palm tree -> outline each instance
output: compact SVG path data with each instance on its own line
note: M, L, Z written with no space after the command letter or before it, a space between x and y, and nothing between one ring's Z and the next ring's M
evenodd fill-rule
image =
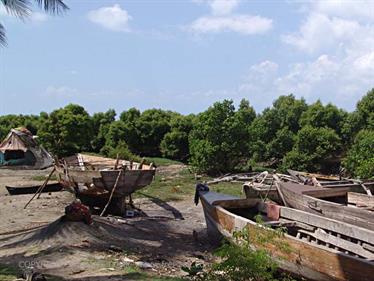
M14 15L22 19L27 18L31 13L31 7L32 5L31 0L0 0L0 3L4 6L7 13ZM67 5L63 1L65 0L34 0L38 6L42 8L46 12L53 14L60 14L65 11L69 9ZM6 44L6 37L5 30L4 26L0 22L0 45L5 46Z

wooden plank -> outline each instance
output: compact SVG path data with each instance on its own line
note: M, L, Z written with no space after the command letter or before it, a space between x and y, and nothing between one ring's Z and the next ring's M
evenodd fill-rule
M327 233L323 230L319 228L314 231L314 232L303 230L299 230L299 232L309 235L315 238L316 239L329 244L340 248L368 259L373 261L374 257L374 254L368 251L362 247L362 246L352 242L343 239Z
M258 199L235 199L233 200L218 200L213 202L213 205L217 205L222 207L225 208L249 208L254 207L262 200Z
M346 187L340 187L338 188L329 189L327 188L320 188L320 190L314 190L306 191L302 192L303 194L311 196L317 198L325 198L332 197L345 196L350 190L350 188Z
M280 218L279 220L279 224L280 226L293 227L297 227L306 230L310 231L314 231L316 228L316 227L306 224L302 222Z
M320 228L330 231L345 235L349 237L357 239L368 243L374 246L374 231L360 227L356 227L346 223L332 219L313 214L298 210L285 207L281 207L280 214L281 217L284 218L297 221Z
M352 192L348 192L347 197L348 203L357 205L358 206L364 206L372 208L374 207L374 197L364 194L356 193Z

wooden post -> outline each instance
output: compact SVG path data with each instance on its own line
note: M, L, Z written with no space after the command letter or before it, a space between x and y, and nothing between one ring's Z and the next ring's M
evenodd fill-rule
M116 157L116 161L114 166L114 170L117 170L118 165L119 161L119 153L117 153Z
M288 207L288 205L285 200L284 197L284 196L279 185L279 182L277 181L276 180L275 184L277 191L284 205L284 206Z
M113 188L110 194L110 196L107 203L104 208L100 215L101 216L103 216L111 201L115 190L117 187L120 177L121 176L123 171L125 170L123 169L121 169L118 174Z
M26 208L31 202L35 197L37 195L39 196L36 198L39 198L41 193L47 184L53 173L54 173L56 169L55 166L47 178L44 182L38 189L33 196L27 203L24 207L25 210Z

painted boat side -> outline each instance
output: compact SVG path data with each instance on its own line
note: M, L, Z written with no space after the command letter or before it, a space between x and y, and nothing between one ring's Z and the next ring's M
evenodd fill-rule
M281 268L288 271L312 280L316 280L323 281L327 280L352 281L371 281L374 274L374 265L368 261L346 255L331 249L326 249L308 242L299 240L287 234L282 238L292 251L285 252L271 242L264 245L253 245L257 248L264 248L270 252L273 257L277 260ZM200 196L204 211L209 235L213 235L214 239L219 239L219 236L231 237L232 233L245 227L252 230L259 227L252 221L236 215L219 206L214 206L204 199L204 195Z

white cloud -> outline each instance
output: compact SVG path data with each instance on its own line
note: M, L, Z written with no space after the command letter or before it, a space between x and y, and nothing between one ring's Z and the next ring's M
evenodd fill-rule
M100 9L90 11L87 16L90 21L103 27L110 30L115 31L129 32L130 30L128 23L132 18L125 9L122 9L118 3L112 6L99 8Z
M217 33L227 31L231 31L249 35L252 34L259 34L264 33L271 29L272 25L272 20L258 16L240 15L234 15L229 17L219 17L213 16L201 17L196 20L190 25L190 29L195 32L200 33L206 33L210 32Z
M285 35L282 36L283 41L300 49L301 50L311 53L333 47L335 47L337 42L344 43L348 40L352 40L357 34L357 32L360 28L360 24L354 21L337 18L330 18L324 14L316 13L312 13L302 25L297 33Z
M187 29L188 30L194 33L210 33L231 32L235 32L247 35L257 34L261 34L266 32L272 28L272 20L264 17L244 14L235 14L233 13L239 4L239 0L212 0L202 2L208 4L211 10L211 14L203 16L190 23ZM197 2L201 4L201 1Z
M273 85L274 92L284 93L291 92L314 99L319 98L323 100L333 102L348 109L352 109L356 101L370 89L374 87L374 1L310 1L303 11L306 12L304 19L296 32L289 34L282 35L283 42L307 54L305 61L288 65L285 74L279 74Z
M209 1L208 3L212 11L212 14L215 15L219 16L231 14L236 7L238 6L239 2L238 0L212 0L214 1Z
M328 0L330 1L323 0L319 0L311 2L312 7L310 8L316 11L326 14L330 16L335 16L352 19L359 20L374 20L374 1L370 0Z
M266 61L251 66L248 73L238 87L238 91L243 96L248 98L257 108L261 109L267 106L280 95L286 95L292 93L298 97L305 97L307 101L312 102L319 99L325 102L331 102L349 110L353 109L358 99L374 86L374 52L361 57L347 57L341 61L340 57L335 57L324 54L309 62L300 62L287 66L284 72L280 72L278 64L274 62Z

